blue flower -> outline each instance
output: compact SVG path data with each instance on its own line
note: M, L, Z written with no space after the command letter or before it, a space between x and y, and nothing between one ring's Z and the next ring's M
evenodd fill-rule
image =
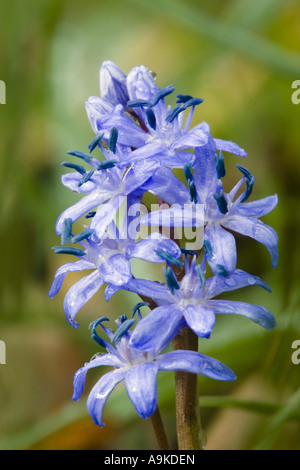
M258 285L269 291L268 287L259 277L253 276L239 269L234 270L229 276L215 275L205 281L205 255L200 266L196 264L196 258L194 257L189 267L186 257L185 274L181 281L177 280L170 266L165 270L166 284L140 279L133 279L126 285L121 287L111 286L106 287L105 295L107 300L119 289L125 289L143 296L152 298L156 303L158 307L149 312L147 316L140 321L133 334L131 340L133 346L142 350L152 349L156 345L163 344L166 336L170 336L178 327L183 318L188 326L200 337L209 337L213 329L217 314L231 314L245 316L268 330L273 329L276 323L273 314L264 306L249 304L244 302L218 299L214 300L219 294L253 285Z
M140 417L144 419L149 418L155 411L157 407L157 372L162 371L170 371L179 370L201 375L217 380L230 381L236 378L234 373L226 366L217 360L194 351L180 350L160 354L167 344L158 349L151 349L146 352L139 351L129 343L133 332L128 329L134 322L124 317L116 321L118 328L116 333L102 325L103 318L91 325L96 340L107 349L107 353L96 356L77 371L74 377L74 387L73 400L78 400L83 392L86 375L89 369L100 366L112 366L113 370L104 374L94 386L89 394L87 402L87 409L95 424L103 428L103 411L108 398L118 383L124 381L128 396ZM95 328L98 324L102 326L112 344L101 339L95 332Z
M154 233L139 241L135 241L139 226L138 222L140 203L139 191L129 198L121 230L118 229L114 221L110 222L108 229L100 240L92 229L88 228L83 232L75 237L69 238L72 243L80 243L81 248L66 247L54 247L56 253L68 253L77 257L78 261L66 263L57 270L48 297L54 297L60 290L67 274L71 272L86 270L92 270L92 272L75 283L68 291L64 299L64 310L67 321L76 329L79 325L75 320L78 312L105 283L117 286L121 286L128 283L132 278L130 259L134 258L154 263L161 263L165 261L164 256L170 257L175 261L182 256L181 251L175 242L158 233ZM71 218L64 221L71 223ZM178 259L177 263L182 264Z
M142 161L132 165L130 169L121 169L117 166L120 156L129 151L115 142L118 136L117 130L114 135L111 129L110 136L110 146L112 150L106 149L98 143L105 158L103 162L88 154L77 151L73 151L68 153L84 160L92 168L88 172L83 166L67 162L62 163L63 166L75 169L75 172L69 173L62 176L62 183L74 192L86 194L86 196L64 211L59 217L56 223L56 232L59 236L62 232L63 224L65 219L71 219L72 223L88 212L95 211L95 213L90 228L94 230L99 239L101 238L108 225L113 219L124 200L144 184L153 174L159 166L158 161Z
M276 194L256 201L246 202L251 193L254 182L254 178L246 168L240 165L236 165L243 175L235 187L228 193L224 192L221 178L224 174L223 156L222 151L218 156L216 142L210 137L209 145L195 149L194 161L189 165L185 165L185 172L190 188L185 190L190 196L190 201L167 210L152 212L142 218L141 223L149 225L176 226L180 227L204 225L204 246L206 250L209 265L215 274L222 272L227 275L235 269L237 260L237 254L235 238L227 229L252 238L266 246L271 256L272 268L276 267L278 260L278 238L275 230L258 219L274 209L279 201ZM197 208L198 205L204 209L204 220L191 220L191 214L196 213L188 209ZM222 144L223 149L242 156L242 153L235 149L233 143L226 146ZM236 198L237 193L244 182L246 187L245 191Z

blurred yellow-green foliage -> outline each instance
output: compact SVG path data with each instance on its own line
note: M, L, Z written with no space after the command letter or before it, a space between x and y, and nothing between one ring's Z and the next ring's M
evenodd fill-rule
M95 427L87 413L84 396L78 403L71 402L73 373L97 351L97 345L91 342L88 330L89 321L101 315L130 312L136 297L120 292L107 305L100 291L79 313L80 328L75 331L65 321L62 306L64 294L77 277L70 275L58 296L50 301L47 295L54 273L64 259L53 254L50 247L59 243L54 230L55 219L74 199L74 195L60 185L61 163L67 150L75 148L85 150L93 136L85 113L84 102L91 95L99 95L98 70L103 60L113 60L127 73L134 65L143 64L157 73L159 87L174 84L177 93L186 93L204 98L194 117L195 122L208 121L214 136L235 141L248 151L247 166L256 178L252 199L278 193L280 202L275 211L263 219L279 233L280 266L272 271L268 254L264 247L248 239L238 239L239 267L262 277L272 287L272 295L254 288L231 294L229 298L263 304L274 312L279 326L270 333L244 318L219 318L211 339L200 341L200 351L216 357L233 369L239 377L235 383L223 384L207 379L199 379L202 419L208 438L208 449L300 449L300 399L299 388L300 366L292 363L292 342L300 338L299 290L300 272L299 242L300 106L292 103L292 82L300 79L300 6L298 0L151 0L2 0L0 4L0 79L6 83L6 104L0 104L1 238L1 259L0 338L6 345L6 364L0 365L0 449L156 449L156 444L150 423L138 418L122 387L116 389L108 401L104 415L105 429ZM169 436L175 446L174 397L174 375L162 373L158 381L158 400ZM236 157L227 156L227 183L229 188L237 180ZM97 378L97 372L88 376L86 393ZM147 264L147 276L153 274Z

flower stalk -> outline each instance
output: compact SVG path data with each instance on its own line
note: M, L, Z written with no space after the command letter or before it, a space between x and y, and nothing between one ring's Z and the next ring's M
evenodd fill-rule
M186 372L179 371L175 371L175 389L176 411L176 418L178 450L201 450L205 448L206 442L205 434L202 428L201 422L199 402L198 383L197 375ZM186 329L182 329L173 341L173 346L174 350L183 349L198 351L198 337L190 328Z

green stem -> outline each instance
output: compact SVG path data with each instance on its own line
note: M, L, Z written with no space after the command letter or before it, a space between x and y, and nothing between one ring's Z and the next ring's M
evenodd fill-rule
M167 437L164 427L160 412L158 407L157 406L156 410L150 418L156 437L159 448L159 450L170 450L170 448Z
M197 375L191 373L175 371L175 388L176 410L176 419L178 446L178 450L200 450L204 449L206 442L205 435L201 425L199 402L198 383ZM181 330L177 337L173 341L173 348L176 349L198 351L198 336L191 330L187 328Z

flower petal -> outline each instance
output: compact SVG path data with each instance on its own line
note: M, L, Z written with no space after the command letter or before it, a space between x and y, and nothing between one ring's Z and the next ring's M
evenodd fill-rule
M54 297L59 291L61 288L66 275L67 274L71 272L79 271L87 269L95 269L95 266L91 263L87 261L83 260L79 260L79 261L67 263L61 266L56 272L54 278L54 280L48 294L50 298Z
M147 182L143 184L143 189L159 197L164 201L169 204L184 204L185 202L189 202L189 192L186 187L174 174L171 169L164 166L161 166Z
M272 195L259 200L248 202L238 204L232 211L233 214L245 217L261 217L267 214L273 210L277 206L278 200L277 195Z
M168 304L173 302L173 297L169 290L167 286L158 282L153 281L144 279L132 279L128 284L123 286L123 288L131 292L133 292L144 297L152 298L155 302L160 304L160 305L164 304Z
M100 91L101 97L105 99L114 105L121 104L125 107L129 98L126 83L126 76L118 66L113 62L108 60L103 62L100 68L99 76L100 82Z
M115 216L118 210L126 196L116 195L98 209L96 214L93 218L91 223L90 228L95 230L96 236L100 239L103 235L106 229Z
M190 304L185 308L184 313L183 311L186 322L189 326L199 337L203 337L205 338L209 337L212 331L213 327L215 323L215 315L213 310L203 305L194 305Z
M202 124L199 124L192 129L184 135L181 137L175 140L171 146L172 148L177 149L184 149L199 147L208 143L208 138L209 134L204 130Z
M66 319L75 329L80 325L74 320L78 312L92 297L95 293L99 290L103 283L100 273L96 270L75 283L69 290L66 295L64 299L64 308Z
M94 423L102 427L104 426L103 419L103 411L108 398L111 393L118 383L125 379L125 369L123 368L121 369L116 369L103 375L101 378L92 389L89 395L87 402L87 407L88 411L92 418Z
M253 285L257 285L265 289L270 292L270 289L267 284L262 281L259 277L251 275L246 272L239 269L235 269L229 276L225 277L218 275L211 278L207 280L205 285L206 291L206 297L211 298L215 297L222 293Z
M235 269L237 260L237 256L235 239L233 235L227 231L223 229L220 225L209 223L206 227L204 231L204 240L209 243L210 247L207 253L207 259L212 271L216 274L220 273L220 267L223 267L227 273L231 272Z
M65 210L59 217L56 223L56 234L60 235L62 230L64 219L71 218L73 223L83 215L89 211L90 211L105 201L110 198L110 193L108 192L93 191L84 197L72 206Z
M132 367L127 371L125 378L125 385L128 395L138 414L144 419L148 418L155 412L157 405L157 379L158 365L154 363L143 363L143 364Z
M121 254L117 254L110 257L102 263L100 264L98 268L101 275L102 280L106 283L110 283L119 286L121 286L128 283L132 277L130 264L128 260Z
M107 366L118 367L122 366L122 365L117 357L109 353L107 354L99 355L86 364L75 373L73 381L73 385L74 389L72 399L76 401L78 400L82 394L84 389L84 385L86 377L88 370L95 367L102 366Z
M200 227L204 225L204 209L202 204L194 204L188 203L183 205L175 204L168 209L151 212L142 217L141 221L141 225L160 226L171 227Z
M135 258L144 260L150 262L160 263L165 261L157 254L156 254L155 250L160 249L168 253L176 258L180 258L182 254L180 249L178 245L173 241L157 233L152 233L154 234L150 235L145 239L137 242L133 244L127 246L126 251L126 256L129 258Z
M215 300L208 301L208 305L214 310L216 314L235 314L244 316L252 320L268 330L273 329L276 325L275 317L268 309L264 307L259 305L255 305L242 302L235 301Z
M266 246L271 255L272 267L275 268L278 263L278 238L276 233L274 229L260 221L254 218L237 216L229 216L222 225L232 230L252 238Z
M238 156L245 157L247 157L247 154L244 149L243 149L235 143L233 142L220 139L214 139L216 145L216 149L228 152Z
M173 304L158 307L151 311L141 320L139 322L133 332L129 345L144 351L155 349L156 350L160 350L167 345L176 334L182 318L183 316L182 311Z
M216 155L216 148L214 140L210 135L207 144L203 146L195 148L195 162L193 166L193 170L195 183L200 202L204 204L209 197L213 197L212 196L214 192L215 194L218 183L216 164L215 153Z
M226 381L235 380L236 377L233 371L216 359L199 353L195 351L181 350L174 350L176 351L169 352L158 357L156 361L159 365L159 370L165 371L169 371L173 370L190 372L198 375L202 375L213 379Z

